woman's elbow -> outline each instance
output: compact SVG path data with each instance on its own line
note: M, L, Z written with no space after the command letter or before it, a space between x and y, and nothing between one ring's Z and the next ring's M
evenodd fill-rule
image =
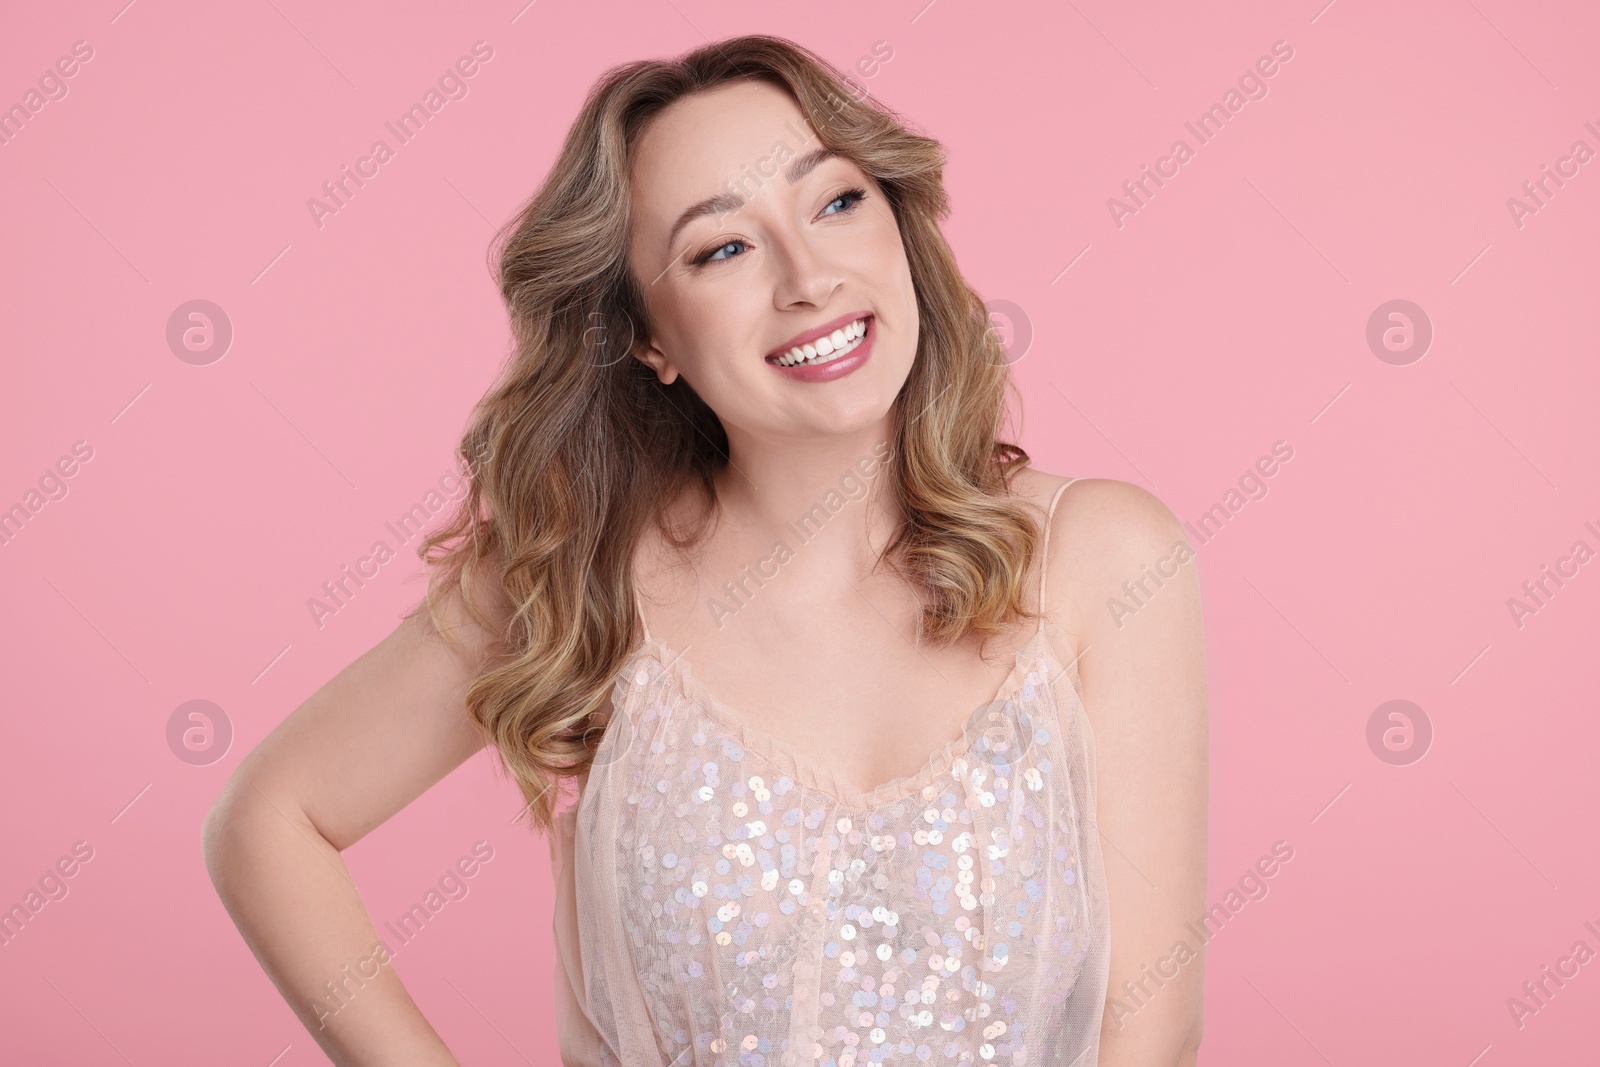
M201 835L202 852L206 868L214 886L221 892L224 884L224 872L239 838L239 821L229 791L225 790L209 807L202 822Z
M252 792L236 773L208 809L202 823L201 834L202 853L207 871L217 892L226 900L231 874L249 862L247 855L248 846L260 836L260 829L255 822L259 805L252 802Z

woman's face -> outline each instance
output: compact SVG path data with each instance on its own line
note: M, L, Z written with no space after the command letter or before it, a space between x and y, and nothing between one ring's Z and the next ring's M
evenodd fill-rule
M727 84L680 100L655 117L636 143L632 174L632 226L628 261L644 295L652 336L634 351L668 384L680 373L720 418L731 439L789 439L844 434L877 426L885 418L912 366L919 338L916 297L898 225L880 186L855 163L838 156L807 160L822 147L796 103L784 90L765 81ZM812 350L823 362L784 369L774 356L810 339L822 327L845 329ZM843 347L823 354L842 337Z

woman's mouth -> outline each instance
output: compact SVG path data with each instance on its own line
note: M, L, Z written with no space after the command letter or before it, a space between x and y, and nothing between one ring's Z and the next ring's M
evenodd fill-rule
M766 358L766 364L783 376L804 382L831 382L850 373L865 364L872 351L872 342L877 336L877 320L871 315L857 315L842 321L830 333L815 334L804 342Z
M823 365L852 354L864 341L871 316L865 316L851 321L829 333L792 348L781 354L767 357L769 363L784 367Z

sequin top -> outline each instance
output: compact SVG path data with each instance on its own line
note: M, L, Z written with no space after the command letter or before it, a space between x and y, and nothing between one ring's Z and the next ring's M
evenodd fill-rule
M563 1063L569 1066L728 1065L988 1064L1089 1067L1097 1062L1109 964L1107 899L1095 818L1093 744L1075 665L1061 665L1041 624L994 698L971 713L961 736L932 754L919 772L862 792L820 762L761 732L698 681L682 658L648 635L616 681L611 714L575 806L559 813L549 842L555 880L556 1022Z

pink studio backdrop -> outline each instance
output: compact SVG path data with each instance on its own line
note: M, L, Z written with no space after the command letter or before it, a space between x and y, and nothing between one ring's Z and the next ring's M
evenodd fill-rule
M354 5L113 1L19 10L0 39L0 104L27 111L1 146L4 389L0 391L0 507L28 512L0 546L7 714L0 721L0 906L23 903L62 859L73 876L0 949L0 1061L19 1064L326 1063L233 929L202 867L200 820L232 769L300 701L387 632L422 590L416 543L395 520L450 495L453 441L504 355L508 330L484 257L491 233L538 184L585 92L607 66L745 32L776 32L814 48L951 150L949 239L1008 336L1026 402L1023 442L1044 470L1141 483L1195 527L1208 621L1213 769L1210 894L1229 917L1208 943L1205 1064L1549 1064L1592 1050L1600 987L1600 877L1594 836L1600 525L1595 347L1600 209L1600 16L1580 2L1108 4L634 2ZM476 847L493 855L396 958L408 988L463 1063L554 1063L546 844L511 823L521 800L483 754L348 852L380 931ZM187 701L214 703L233 735L186 763L168 725ZM422 131L402 145L387 128L465 55L474 71ZM394 153L339 210L316 217L307 202L383 138ZM320 618L309 605L381 541L395 554L353 597ZM232 336L169 341L169 323L199 299ZM1280 841L1293 854L1251 898L1229 891ZM1217 102L1231 118L1204 140L1190 127ZM1275 447L1293 454L1258 481L1247 476Z

